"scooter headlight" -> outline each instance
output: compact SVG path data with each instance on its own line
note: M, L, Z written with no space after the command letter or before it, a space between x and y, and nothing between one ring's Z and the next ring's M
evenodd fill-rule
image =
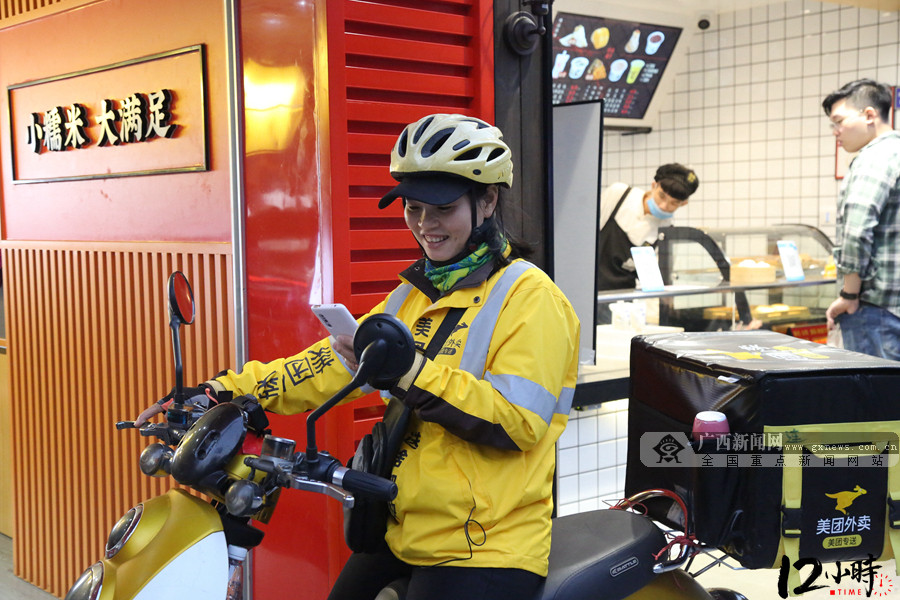
M104 570L102 563L97 562L84 571L65 596L64 600L96 600L99 596L101 590Z
M143 505L138 505L127 512L115 525L110 532L106 546L105 557L109 559L115 556L121 549L133 533L139 523L143 509Z
M156 477L166 477L169 473L171 460L174 454L174 450L168 446L158 443L148 445L142 452L139 461L141 471L146 475Z

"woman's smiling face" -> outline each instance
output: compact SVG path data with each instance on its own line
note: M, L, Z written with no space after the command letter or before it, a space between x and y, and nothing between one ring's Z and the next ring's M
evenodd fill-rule
M404 218L408 227L431 261L436 262L448 261L461 253L465 247L472 229L471 203L469 194L465 194L452 203L440 206L436 206L410 199L405 200ZM496 187L488 193L481 201L476 202L476 226L480 225L484 220L492 214L496 203Z

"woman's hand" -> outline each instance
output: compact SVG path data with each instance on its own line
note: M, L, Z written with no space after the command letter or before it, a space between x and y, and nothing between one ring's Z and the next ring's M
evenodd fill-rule
M156 402L147 408L135 419L134 424L135 428L139 428L150 419L156 415L164 412L165 410L163 406Z
M348 368L355 372L358 368L359 365L353 349L353 337L346 335L338 335L332 345L334 351L340 354Z
M183 387L182 390L186 405L200 405L204 410L216 404L216 398L210 386L206 384L202 384L197 387ZM173 400L175 393L174 387L167 395L157 402L145 409L134 422L136 428L138 428L157 414L165 412L168 406Z

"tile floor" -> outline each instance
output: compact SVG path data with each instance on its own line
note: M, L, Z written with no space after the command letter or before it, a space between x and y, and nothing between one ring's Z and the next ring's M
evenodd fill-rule
M12 545L12 539L0 533L0 600L55 600L54 596L20 579L13 574Z

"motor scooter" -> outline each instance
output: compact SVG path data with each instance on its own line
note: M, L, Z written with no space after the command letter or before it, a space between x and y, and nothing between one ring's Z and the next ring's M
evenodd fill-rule
M193 322L194 304L190 283L179 271L168 278L168 303L175 361L175 385L164 423L147 423L139 429L142 436L159 438L143 450L138 464L147 476L173 477L178 483L208 496L207 500L177 488L132 507L111 529L102 559L87 568L69 590L64 600L243 600L243 559L264 537L251 521L268 522L283 488L325 494L351 509L357 496L390 502L397 494L395 482L343 466L336 458L316 447L316 420L352 392L367 383L376 387L398 378L412 366L416 347L406 326L391 315L373 315L360 324L352 342L360 365L351 382L307 417L307 448L295 453L295 441L270 435L266 416L255 397L241 396L208 408L185 397L182 378L180 328ZM556 518L553 522L550 572L536 600L746 600L741 594L725 589L705 590L680 567L694 551L686 542L674 554L663 530L646 516L627 510L654 496L671 497L687 515L684 503L670 491L651 490L622 501L617 507ZM399 579L383 589L376 600L403 600L406 582ZM117 429L134 429L134 422L117 422Z

